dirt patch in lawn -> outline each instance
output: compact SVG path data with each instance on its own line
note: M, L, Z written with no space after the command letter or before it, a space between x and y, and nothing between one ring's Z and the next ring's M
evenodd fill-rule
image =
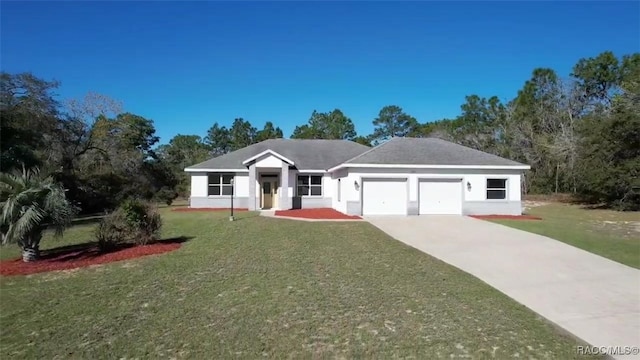
M477 219L488 220L506 219L509 220L543 220L540 217L531 215L471 215L469 216Z
M194 208L184 207L180 207L172 210L172 211L177 212L208 212L215 211L213 212L222 211L229 211L232 209L228 208ZM248 209L246 208L235 208L232 210L237 211L248 211Z
M597 229L618 234L624 237L637 237L640 233L640 221L620 221L602 220L597 221L593 221Z
M313 209L303 209L287 210L275 211L275 216L281 216L301 218L309 219L330 220L350 220L362 219L358 216L353 216L344 214L331 208L315 208Z
M54 249L42 252L41 259L33 262L23 262L21 258L10 260L0 262L0 275L6 276L19 275L26 275L45 272L63 270L68 270L125 260L151 255L164 253L178 249L184 241L189 239L182 237L181 238L171 239L156 242L152 244L136 246L128 245L109 252L101 252L95 243L82 244L77 246L73 246Z

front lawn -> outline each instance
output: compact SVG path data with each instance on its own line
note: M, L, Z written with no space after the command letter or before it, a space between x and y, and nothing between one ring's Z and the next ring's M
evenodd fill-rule
M164 210L164 237L190 237L180 249L166 254L70 271L0 278L0 356L8 358L149 358L164 357L187 358L256 358L379 357L447 358L457 356L471 356L477 358L575 358L577 344L530 311L476 278L390 238L367 223L325 223L263 218L253 213L241 213L237 222L229 222L225 213L180 213ZM69 231L63 243L86 242L90 237L93 225L81 225ZM2 258L19 256L18 250L2 248ZM58 245L46 239L48 246Z
M640 269L640 212L621 212L609 210L589 209L580 206L557 203L551 203L546 205L534 207L528 210L527 214L542 217L543 221L517 220L491 220L498 223L526 231L544 235L632 267Z

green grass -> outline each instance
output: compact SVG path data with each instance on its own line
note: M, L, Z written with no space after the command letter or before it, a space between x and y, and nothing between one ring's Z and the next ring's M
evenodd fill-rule
M576 341L563 335L532 312L474 277L392 239L367 223L322 223L263 218L253 213L241 213L237 222L229 222L225 213L174 213L164 210L164 237L192 237L178 250L170 253L72 271L0 278L0 358L152 358L163 357L186 358L339 358L370 357L448 358L452 356L471 356L475 358L576 358ZM91 224L72 228L61 243L45 239L43 247L85 242L91 239ZM3 248L3 259L18 256L17 248Z
M497 223L550 237L593 253L635 268L640 268L640 212L621 212L609 210L589 209L575 205L555 203L532 208L526 213L542 217L544 221L516 220L491 220Z

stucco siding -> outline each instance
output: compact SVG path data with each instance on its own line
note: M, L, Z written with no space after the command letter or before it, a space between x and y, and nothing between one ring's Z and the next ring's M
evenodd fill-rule
M282 160L277 157L274 156L269 154L266 154L259 158L255 163L256 167L259 168L281 168L282 166Z
M209 189L208 180L209 173L191 173L190 207L223 207L225 208L230 207L230 196L209 196L208 193ZM234 178L234 207L248 208L249 184L249 173L235 173Z
M294 197L293 200L294 204L294 208L331 208L332 202L332 198L324 197Z
M351 215L362 215L361 206L361 205L360 201L346 201L346 214Z
M345 211L350 214L356 214L361 212L360 194L363 178L407 178L409 185L407 215L417 215L419 211L419 184L421 179L462 179L463 193L462 202L463 214L521 214L521 170L449 169L391 169L369 168L350 168L342 181L345 185L342 190L341 197L345 203ZM487 178L503 178L507 180L506 199L502 200L486 200L486 182Z
M224 196L210 197L191 197L189 205L192 208L231 208L231 196ZM234 197L233 202L234 208L248 208L248 197Z
M463 215L492 215L496 214L505 215L522 215L522 206L521 201L465 201L462 205Z
M191 197L206 197L208 194L208 173L191 173Z

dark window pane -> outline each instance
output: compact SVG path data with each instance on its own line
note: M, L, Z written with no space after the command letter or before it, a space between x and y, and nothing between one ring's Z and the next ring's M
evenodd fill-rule
M212 174L214 175L209 175L209 184L220 184L220 175L218 174Z
M307 186L298 186L297 188L297 192L298 196L307 196L309 193L309 187Z
M222 175L222 183L225 184L231 184L231 179L235 176L231 175Z
M313 186L309 189L311 189L311 195L315 196L319 196L322 195L322 190L321 186Z
M270 194L271 190L271 184L270 182L266 182L264 183L263 184L263 194Z
M232 186L223 186L222 189L222 195L232 195Z
M297 184L300 185L308 185L309 183L309 177L307 176L298 176Z
M316 185L320 185L322 182L322 176L311 176L311 184Z
M221 190L219 185L217 186L209 186L209 190L208 195L220 195Z
M487 179L487 188L500 188L504 189L506 184L506 179Z
M487 199L506 199L506 190L487 190Z

